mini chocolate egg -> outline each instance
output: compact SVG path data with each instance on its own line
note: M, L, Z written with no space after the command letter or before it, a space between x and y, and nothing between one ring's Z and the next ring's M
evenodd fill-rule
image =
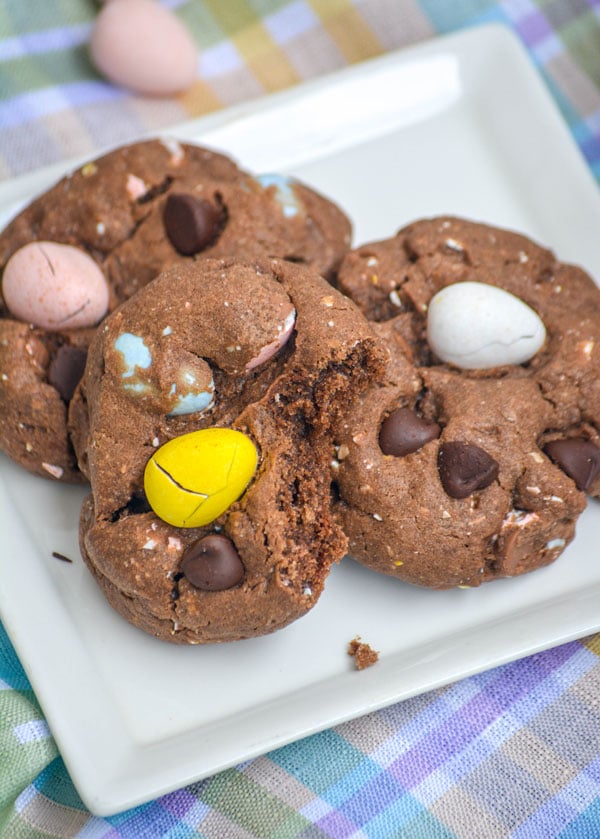
M430 302L428 311L427 338L430 348L439 359L463 369L486 369L504 365L521 364L531 359L542 348L547 332L538 314L519 298L499 287L479 282L462 282L447 286L437 293Z
M247 363L245 368L247 372L264 363L274 357L287 342L291 336L294 330L296 318L296 311L292 308L285 318L282 324L277 324L277 336L269 343L262 348L256 357L252 359Z
M45 241L34 241L17 250L7 262L3 275L2 292L6 304L11 314L23 321L50 330L63 330L94 326L106 314L109 303L109 290L104 274L96 262L82 250L73 246Z
M267 173L255 176L255 180L264 190L271 190L274 199L280 207L283 214L286 218L293 218L303 213L304 209L300 200L294 188L296 183L294 179L288 176L275 173Z
M100 72L111 81L141 94L157 96L170 96L187 89L196 78L198 57L196 46L185 26L172 11L152 0L120 0L105 4L97 17L90 40L90 52L92 60Z
M159 390L160 394L159 409L169 416L180 416L195 413L202 413L210 409L215 403L215 386L211 368L204 359L197 357L190 353L183 353L172 358L167 356L164 360L159 376Z
M234 429L213 427L188 433L172 439L159 448L148 461L144 474L144 487L149 504L159 517L173 526L188 528L199 527L210 523L219 516L242 495L253 476L257 466L258 458L256 447L248 436Z

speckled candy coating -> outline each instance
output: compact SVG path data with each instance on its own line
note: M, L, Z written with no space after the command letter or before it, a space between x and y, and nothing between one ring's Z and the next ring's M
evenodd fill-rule
M370 328L358 309L312 270L277 260L254 263L208 259L171 267L105 320L92 342L83 383L70 406L73 437L83 471L90 477L92 494L82 509L80 536L82 555L112 605L128 620L153 635L177 643L203 643L232 640L275 631L306 613L319 599L331 564L343 557L347 542L331 513L329 464L335 431L355 399L383 370L383 355ZM185 446L187 433L239 431L257 454L257 470L216 519L196 527L171 526L152 510L144 493L144 473L156 457L180 488L211 494L197 482L199 469L176 478L178 463L160 461L163 445ZM173 415L159 395L169 391L179 369L187 367L191 358L202 359L210 370L214 386L212 405L196 413ZM293 313L293 330L273 353L273 336Z
M546 337L545 327L538 314L517 297L501 288L481 282L465 281L447 286L436 293L429 302L427 314L427 342L431 351L440 360L461 369L486 369L508 365L521 364L532 359L544 345Z
M51 331L67 330L95 326L107 313L109 302L109 290L104 275L96 262L79 248L52 242L37 241L24 246L15 252L6 264L2 278L2 296L11 315L20 320Z
M151 140L119 148L80 167L26 207L0 234L0 273L18 250L40 241L75 248L95 263L108 282L109 311L131 296L170 264L212 256L236 255L245 258L275 256L305 263L329 276L350 245L350 224L343 211L308 187L283 176L265 181L242 171L231 159L209 150L171 140ZM65 481L82 481L67 432L68 388L57 385L49 369L61 369L71 383L80 365L74 363L68 372L65 361L75 361L74 349L85 353L94 327L73 329L67 321L58 327L32 326L25 312L16 317L0 293L0 411L4 419L0 431L0 449L27 469L42 476ZM172 411L187 410L184 397L172 400ZM189 374L200 381L204 372L190 362ZM282 333L274 331L272 352L277 352ZM166 212L170 201L177 210ZM288 212L292 198L294 213Z
M416 584L435 588L470 587L495 578L519 575L554 561L573 537L577 518L587 503L585 494L600 495L600 291L584 270L559 262L551 252L519 234L456 218L444 217L414 222L389 240L367 244L346 255L337 282L372 321L389 355L387 384L365 393L336 442L335 478L339 496L337 512L350 541L349 553L374 570ZM524 362L473 370L441 361L427 341L427 317L431 300L437 293L484 279L495 290L502 289L522 300L541 318L548 336L532 358ZM487 344L485 335L479 335L480 348Z

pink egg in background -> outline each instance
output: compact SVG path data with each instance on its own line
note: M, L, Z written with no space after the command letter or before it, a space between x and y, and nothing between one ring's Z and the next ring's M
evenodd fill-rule
M104 274L96 262L85 252L72 246L53 242L36 241L28 244L16 251L6 264L2 282L2 294L10 313L21 320L49 330L65 330L92 326L99 322L107 312L109 303L109 290Z
M193 82L197 75L198 51L193 39L184 25L174 13L153 0L111 0L103 4L93 29L90 42L90 55L98 70L110 81L139 93L154 96L169 96L186 90Z

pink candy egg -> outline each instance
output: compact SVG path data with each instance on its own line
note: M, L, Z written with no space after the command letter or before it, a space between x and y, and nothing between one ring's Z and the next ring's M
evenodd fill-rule
M277 334L274 339L262 348L257 356L248 362L245 369L248 372L269 360L286 344L294 331L296 315L295 309L293 309L287 314L283 323L277 326Z
M26 245L14 253L7 263L4 272L2 284L2 294L9 311L21 320L49 330L62 330L93 326L106 314L109 303L109 290L105 277L97 263L83 251L72 246L52 242L36 241Z
M188 31L174 13L152 0L112 0L103 6L95 23L90 42L91 57L99 71L112 82L143 94L159 96L169 96L184 90L192 84L197 74L197 49Z

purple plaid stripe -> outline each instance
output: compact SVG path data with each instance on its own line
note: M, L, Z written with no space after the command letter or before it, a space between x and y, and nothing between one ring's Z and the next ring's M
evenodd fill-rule
M529 47L537 46L543 40L554 37L554 32L544 14L539 11L533 11L532 13L523 18L515 20L515 29Z
M487 686L485 692L474 697L454 716L430 732L425 733L421 740L391 766L389 770L409 787L416 785L431 772L453 756L501 715L506 712L507 707L539 685L540 680L577 651L572 644L555 649L548 654L531 657L527 666L520 663L499 670L494 681Z

